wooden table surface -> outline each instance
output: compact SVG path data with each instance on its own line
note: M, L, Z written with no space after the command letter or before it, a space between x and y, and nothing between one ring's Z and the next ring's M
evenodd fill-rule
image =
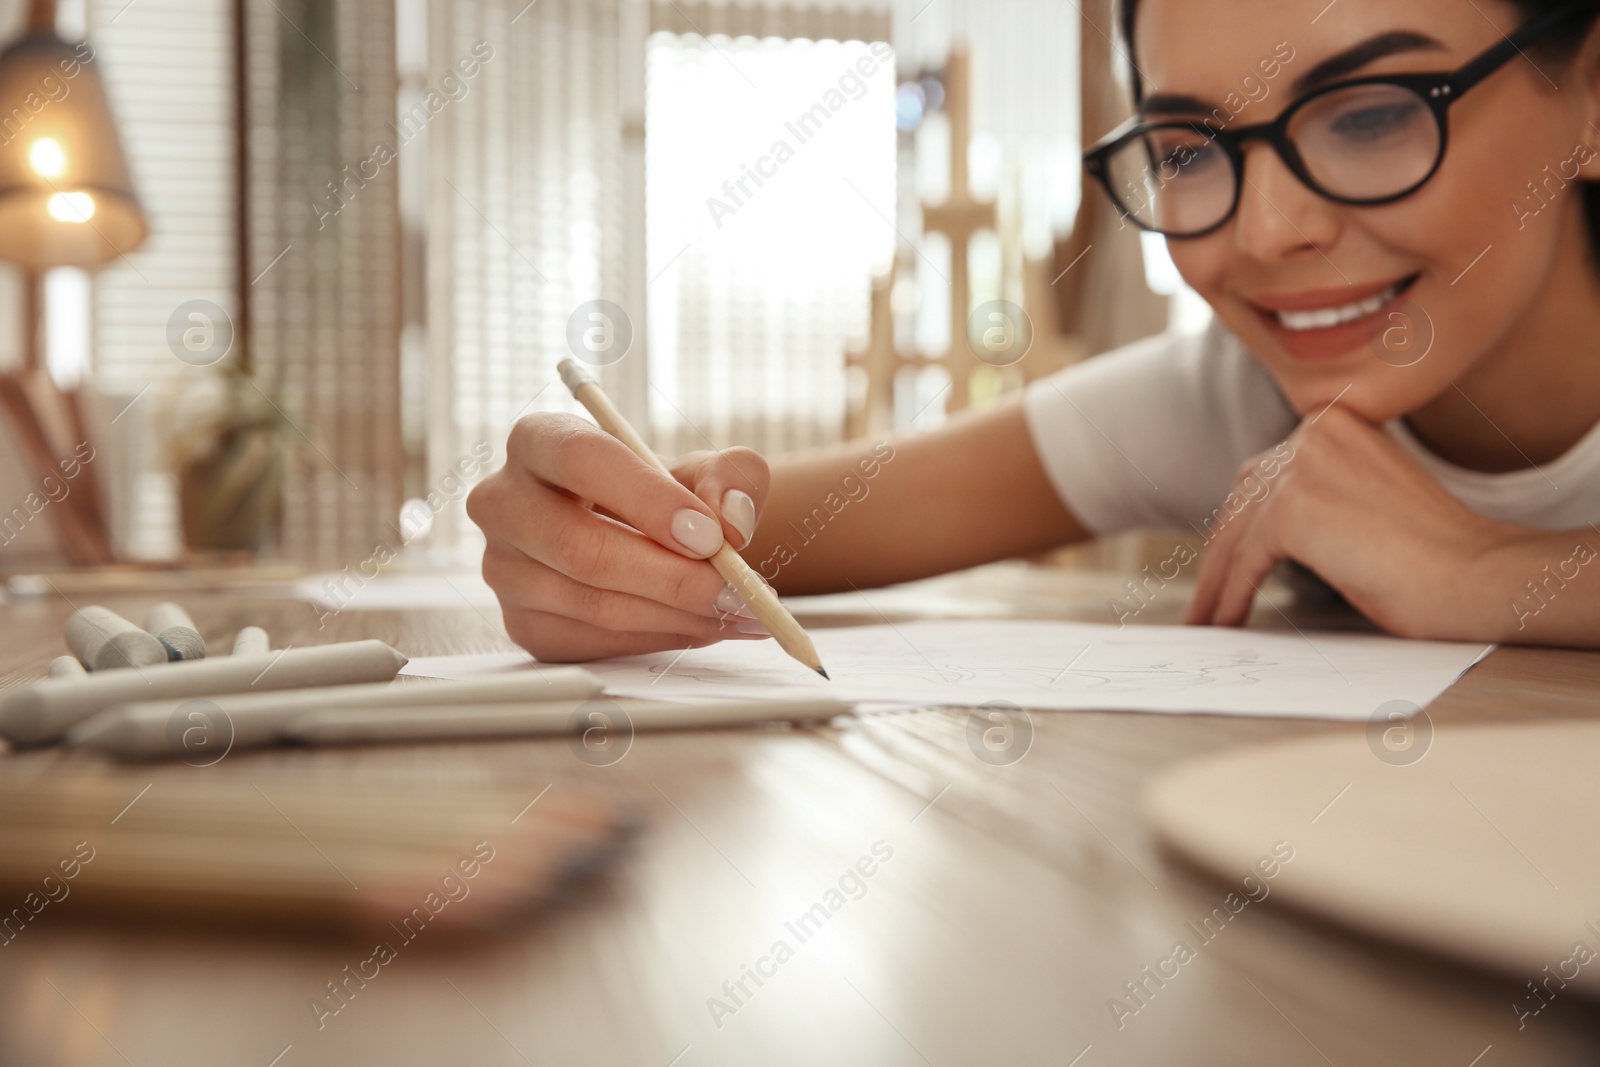
M419 938L321 1027L309 1003L342 968L371 954L370 939L184 923L85 920L64 902L0 949L0 1063L34 1065L585 1064L687 1067L710 1064L1017 1065L1560 1065L1600 1063L1600 1031L1592 1005L1560 998L1519 1031L1512 1005L1527 993L1523 984L1363 939L1267 903L1247 910L1120 1026L1108 1006L1228 891L1162 854L1139 818L1141 792L1171 762L1244 742L1364 729L1361 724L1117 713L1035 712L1033 745L1012 765L986 764L967 745L968 712L932 709L875 715L822 728L639 735L625 758L605 768L582 763L562 740L233 754L212 768L151 771L216 775L246 788L265 777L304 773L414 782L492 781L540 790L597 790L638 806L647 822L629 855L540 918L481 939ZM880 621L927 611L1107 619L1106 604L1125 576L1012 563L813 608L807 624ZM221 644L243 623L265 624L278 644L378 637L413 655L505 650L506 640L479 609L343 610L321 629L305 602L210 595L182 597L210 641ZM1600 655L1556 650L1498 649L1429 709L1435 728L1590 715L1600 688ZM35 678L56 653L69 605L58 596L3 607L0 685ZM847 903L803 943L787 929L865 857L872 876L846 881ZM4 756L14 774L78 757L49 750ZM1187 592L1171 586L1139 621L1174 621ZM1290 610L1301 626L1352 625L1347 616ZM95 597L126 614L139 614L155 597ZM780 939L793 950L780 964L765 958Z

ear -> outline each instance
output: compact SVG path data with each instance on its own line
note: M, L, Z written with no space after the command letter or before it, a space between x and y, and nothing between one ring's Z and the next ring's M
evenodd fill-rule
M1578 168L1578 176L1585 181L1600 181L1600 18L1590 26L1583 44L1575 55L1570 70L1570 89L1582 95L1580 113L1584 124L1576 133L1574 163Z

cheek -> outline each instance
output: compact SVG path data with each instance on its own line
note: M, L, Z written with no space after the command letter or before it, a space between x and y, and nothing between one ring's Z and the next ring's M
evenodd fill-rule
M1198 238L1167 240L1167 248L1174 265L1188 286L1217 307L1224 290L1224 282L1231 263L1233 249L1226 235L1232 231L1229 226L1217 233Z
M1559 267L1564 232L1569 232L1581 213L1578 184L1553 182L1546 207L1528 191L1528 182L1543 180L1547 163L1552 175L1570 152L1559 123L1530 121L1526 109L1498 115L1494 106L1478 114L1452 115L1452 145L1433 180L1414 196L1397 204L1353 213L1354 227L1387 258L1423 275L1407 296L1405 327L1431 343L1426 358L1398 370L1377 360L1369 379L1360 383L1361 401L1372 418L1392 418L1418 408L1442 392L1492 353L1529 313Z
M1572 202L1577 185L1560 190L1559 165L1572 151L1567 125L1548 103L1542 116L1523 94L1506 93L1484 98L1484 107L1474 109L1470 98L1451 111L1449 149L1431 181L1414 195L1394 204L1351 212L1351 223L1365 231L1367 239L1417 263L1442 298L1446 289L1463 298L1460 306L1515 313L1526 304L1550 270L1560 229L1560 207L1545 208L1529 189L1548 177L1552 191L1542 195Z

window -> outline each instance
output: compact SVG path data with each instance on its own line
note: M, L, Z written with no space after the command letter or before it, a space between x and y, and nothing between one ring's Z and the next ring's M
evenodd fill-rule
M894 250L896 148L893 55L885 43L698 37L659 33L650 38L647 65L647 178L650 416L660 447L669 453L739 443L774 452L836 440L841 434L846 386L844 353L851 342L866 336L872 277L887 269Z

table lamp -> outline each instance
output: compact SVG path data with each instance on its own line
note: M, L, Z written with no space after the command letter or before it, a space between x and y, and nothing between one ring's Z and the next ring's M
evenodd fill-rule
M34 273L58 266L94 267L139 246L149 230L136 196L100 75L83 51L61 39L54 30L54 0L33 0L26 32L0 53L0 256Z
M40 369L41 274L54 266L95 267L133 250L143 242L149 228L136 196L101 78L88 48L70 45L55 32L55 0L32 0L25 33L0 52L0 258L19 264L24 274L24 342L21 374L0 374L0 400L36 480L55 474L64 435L81 442L88 438L76 390L60 392ZM95 474L85 465L81 488L50 509L66 555L77 564L109 563L112 553ZM51 409L65 409L66 426L53 436L49 431Z

